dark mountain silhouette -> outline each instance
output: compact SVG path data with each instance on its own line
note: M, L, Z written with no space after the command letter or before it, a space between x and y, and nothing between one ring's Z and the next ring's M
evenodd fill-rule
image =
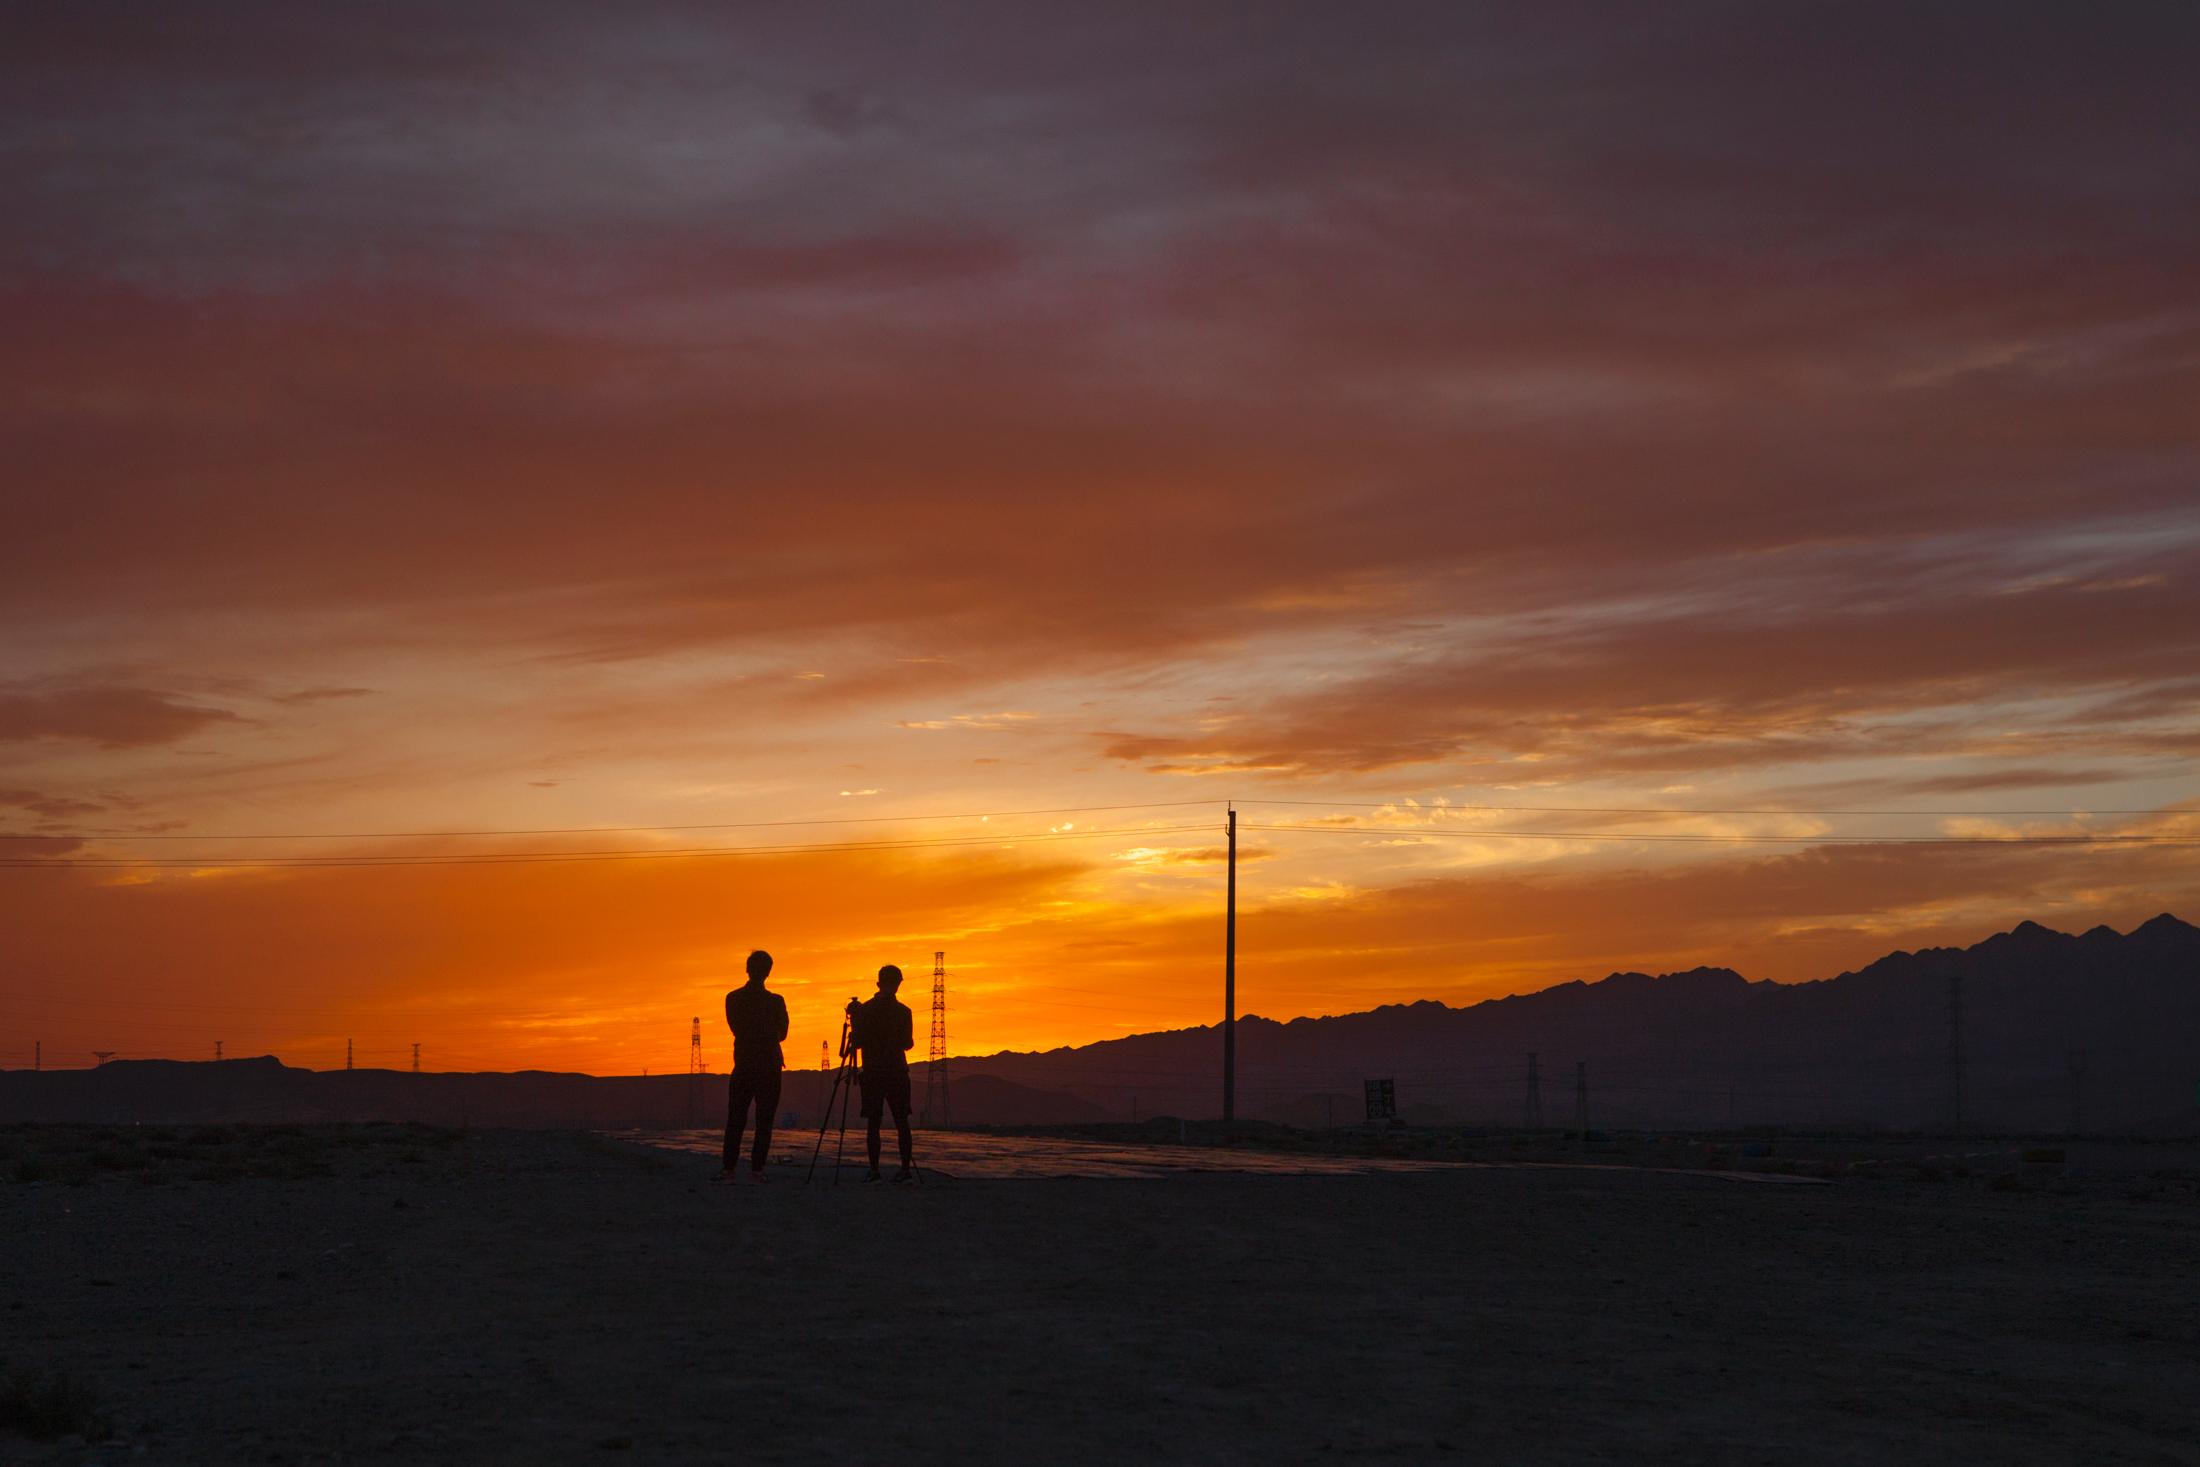
M286 1066L272 1056L219 1061L119 1060L93 1070L0 1073L0 1119L112 1122L295 1122L383 1120L521 1127L677 1126L686 1123L688 1087L686 1075L612 1078L539 1071L508 1073L421 1073L374 1069L315 1071ZM725 1075L706 1076L697 1088L697 1109L704 1123L723 1123Z
M1576 1064L1586 1065L1589 1124L1598 1128L1800 1124L1938 1129L1952 1120L1951 990L1961 985L1964 1122L1984 1128L2053 1132L2069 1125L2076 1099L2085 1129L2200 1131L2200 930L2165 914L2124 935L2102 926L2075 937L2027 922L1969 948L1896 952L1858 971L1800 985L1752 981L1719 967L1658 976L1627 972L1454 1009L1430 1000L1287 1024L1250 1017L1238 1022L1239 1114L1305 1124L1358 1122L1363 1079L1392 1078L1407 1121L1519 1126L1526 1115L1528 1053L1538 1055L1543 1122L1567 1127L1575 1116ZM264 1058L218 1062L118 1061L88 1072L0 1072L0 1120L201 1121L413 1120L507 1126L672 1127L689 1122L688 1078L301 1070ZM957 1124L1022 1124L1219 1113L1219 1034L1213 1025L1034 1053L1007 1052L953 1062L952 1117ZM815 1126L825 1082L815 1071L788 1074L783 1126ZM716 1074L696 1087L695 1123L722 1119L725 1077ZM925 1065L913 1066L916 1094L924 1094Z
M1573 1120L1577 1062L1586 1065L1590 1125L1854 1124L1909 1128L1945 1126L1951 1118L1950 979L1961 980L1965 1123L2010 1129L2061 1130L2071 1120L2074 1059L2084 1126L2125 1128L2194 1118L2200 1044L2200 930L2164 914L2123 936L2104 926L2075 937L2027 921L1970 948L1896 952L1858 971L1807 984L1754 983L1723 967L1656 976L1630 972L1453 1009L1430 1000L1323 1019L1238 1022L1239 1114L1309 1124L1360 1119L1363 1079L1392 1077L1406 1119L1518 1126L1525 1117L1529 1052L1538 1055L1542 1118L1561 1127ZM1082 1094L1119 1113L1214 1115L1219 1109L1219 1033L1209 1027L963 1062L1026 1084Z
M1115 1113L1101 1102L1080 1095L1013 1082L988 1073L953 1074L951 1070L951 1121L957 1125L1064 1124L1115 1119ZM922 1092L924 1066L913 1066L919 1096Z
M46 1121L179 1123L385 1121L529 1128L669 1128L722 1125L727 1076L703 1075L695 1086L691 1117L687 1076L607 1077L536 1071L509 1073L410 1072L375 1069L315 1071L287 1066L266 1056L219 1061L120 1060L89 1070L0 1072L0 1121ZM1040 1089L982 1073L952 1074L952 1118L956 1124L1058 1124L1113 1119L1106 1106L1082 1096ZM815 1127L827 1083L815 1072L787 1075L780 1116L782 1135ZM925 1066L915 1066L917 1095L923 1095ZM851 1108L851 1126L860 1133L862 1122Z

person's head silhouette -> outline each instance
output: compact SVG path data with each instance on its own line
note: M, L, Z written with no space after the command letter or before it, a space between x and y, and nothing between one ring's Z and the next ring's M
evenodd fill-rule
M767 978L773 968L773 959L767 951L756 950L751 952L746 961L746 971L751 981L760 983Z
M897 965L889 964L881 967L878 973L878 987L884 993L891 995L897 991L903 980L903 974Z

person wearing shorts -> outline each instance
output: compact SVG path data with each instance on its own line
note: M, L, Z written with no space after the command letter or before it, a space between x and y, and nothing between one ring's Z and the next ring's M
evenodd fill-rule
M878 971L878 992L858 1006L853 1017L854 1042L859 1051L859 1078L869 1163L868 1181L880 1181L882 1112L892 1110L899 1139L900 1168L894 1178L897 1183L916 1180L910 1123L911 1085L907 1054L913 1046L913 1017L909 1008L898 1001L896 993L904 977L898 966L888 964Z

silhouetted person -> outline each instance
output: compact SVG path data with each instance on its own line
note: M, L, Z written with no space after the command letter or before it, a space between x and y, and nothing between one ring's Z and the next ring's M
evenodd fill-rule
M726 1018L734 1038L734 1066L729 1084L729 1102L720 1180L731 1182L735 1177L744 1122L752 1100L755 1107L755 1137L751 1160L751 1177L763 1182L776 1112L781 1098L783 1059L781 1044L790 1030L784 999L764 986L774 962L768 952L756 950L746 959L747 983L725 995Z
M914 1046L912 1012L894 996L904 977L898 966L888 964L878 971L878 992L857 1007L853 1019L854 1041L860 1052L859 1075L863 1115L867 1123L868 1181L880 1181L881 1129L882 1110L892 1108L899 1139L900 1169L893 1180L903 1182L914 1180L913 1145L909 1122L912 1089L906 1053Z

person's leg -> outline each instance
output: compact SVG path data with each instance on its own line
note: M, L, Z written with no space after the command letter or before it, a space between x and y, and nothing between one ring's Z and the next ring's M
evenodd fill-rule
M782 1088L782 1074L776 1069L759 1076L755 1090L756 1132L751 1161L752 1172L761 1175L767 1162Z
M905 1072L894 1088L890 1099L896 1123L901 1167L906 1172L913 1168L913 1145L909 1117L911 1106L910 1080Z
M878 1174L881 1146L881 1118L884 1096L874 1073L866 1072L861 1077L862 1112L866 1125L866 1144L870 1175L875 1178Z
M751 1077L737 1067L729 1078L728 1112L722 1152L722 1170L730 1174L735 1170L739 1156L742 1131L751 1097Z

